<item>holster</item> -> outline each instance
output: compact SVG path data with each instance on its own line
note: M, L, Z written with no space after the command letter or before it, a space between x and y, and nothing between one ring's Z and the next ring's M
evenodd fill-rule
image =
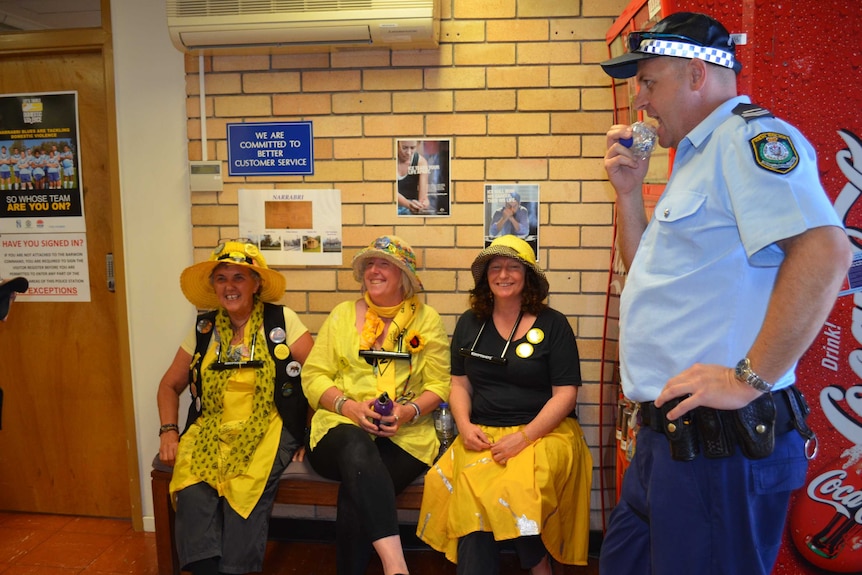
M774 449L775 437L776 408L772 394L767 393L754 400L742 408L729 412L737 441L744 455L751 459L760 459L769 456Z
M686 397L679 397L665 403L659 409L662 417L662 421L666 421L663 427L664 432L669 441L672 459L680 461L691 461L699 454L699 448L697 434L691 412L673 420L667 419L667 413Z
M728 420L733 412L724 412L710 408L699 407L695 409L695 421L700 436L701 448L704 455L709 458L719 458L731 456L734 451L732 431Z

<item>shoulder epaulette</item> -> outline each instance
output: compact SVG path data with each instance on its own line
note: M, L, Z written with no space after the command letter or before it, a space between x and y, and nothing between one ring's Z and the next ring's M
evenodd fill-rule
M774 115L768 110L759 106L754 104L740 103L733 109L733 113L743 118L747 123L756 118L769 117L774 117Z

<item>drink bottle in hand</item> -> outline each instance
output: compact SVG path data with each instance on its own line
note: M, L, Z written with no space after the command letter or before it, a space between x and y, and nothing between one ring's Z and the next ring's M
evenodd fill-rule
M375 412L382 416L386 416L391 415L394 407L394 403L390 398L387 392L384 391L374 402L372 407ZM374 424L379 426L381 422L380 419L371 420Z

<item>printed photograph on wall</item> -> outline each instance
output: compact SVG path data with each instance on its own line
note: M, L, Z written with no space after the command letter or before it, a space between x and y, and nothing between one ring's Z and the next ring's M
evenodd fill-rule
M497 237L511 234L526 240L539 256L539 227L538 223L539 203L539 184L485 184L485 248Z
M402 216L418 216L425 217L450 215L450 140L397 139L396 144L397 184L397 215Z
M258 245L269 265L342 265L341 190L278 190L240 189L238 194L240 235Z

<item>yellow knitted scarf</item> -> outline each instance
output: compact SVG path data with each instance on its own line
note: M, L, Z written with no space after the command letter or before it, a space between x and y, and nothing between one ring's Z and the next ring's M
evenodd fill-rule
M394 306L388 307L379 306L373 303L367 292L364 296L367 307L364 325L360 335L360 350L366 350L375 349L376 341L383 332L384 324L380 317L392 318L391 325L380 349L387 351L394 351L398 350L400 340L406 332L421 304L416 296L407 299ZM397 397L396 388L394 360L377 360L378 393L385 391L393 398Z

